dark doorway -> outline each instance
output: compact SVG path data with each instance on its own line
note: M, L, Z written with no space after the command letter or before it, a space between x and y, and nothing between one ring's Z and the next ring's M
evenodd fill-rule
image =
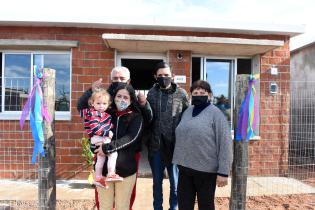
M132 86L137 90L148 90L152 87L155 82L154 73L155 75L154 69L157 63L158 63L164 60L160 59L162 60L154 59L128 59L125 58L121 59L121 65L126 67L130 70L131 82Z
M201 61L201 57L192 57L192 83L196 81L201 79L201 74L200 76L201 69L201 65L202 65Z
M121 61L121 65L128 68L130 71L131 80L131 84L134 88L136 90L144 90L143 93L147 95L148 90L152 88L153 85L156 81L154 77L155 72L154 71L156 64L164 60L160 59L132 59L122 58ZM151 171L148 160L148 153L146 145L142 145L141 159L140 162L139 170L138 172L139 176L144 177L151 176Z

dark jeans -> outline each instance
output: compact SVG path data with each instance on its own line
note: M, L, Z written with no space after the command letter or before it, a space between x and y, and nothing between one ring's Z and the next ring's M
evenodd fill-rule
M196 197L197 194L198 206L199 210L215 210L214 200L216 185L216 180L217 174L198 171L188 168L179 165L178 195L178 200L179 210L194 210L194 206Z
M149 157L149 161L152 172L153 180L153 204L154 210L163 210L163 188L162 188L164 172L164 171L166 167L169 177L170 187L169 206L170 204L169 210L174 210L176 209L178 204L177 197L178 172L178 170L177 165L173 164L171 164L167 167L163 166L160 152L155 152L152 157Z

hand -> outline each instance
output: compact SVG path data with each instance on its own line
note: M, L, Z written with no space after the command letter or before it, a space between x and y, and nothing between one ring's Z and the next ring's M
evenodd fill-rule
M137 96L138 100L138 102L140 105L141 106L145 106L146 102L147 102L146 97L143 93L139 91Z
M100 147L103 145L103 142L99 142L94 144L97 146L101 146Z
M102 78L100 78L100 79L92 83L92 90L93 92L98 89L101 88L102 84Z
M113 135L113 133L114 132L110 131L109 132L108 138L112 139Z
M100 156L105 156L105 155L102 149L102 146L101 146L95 150L94 153Z
M218 187L223 187L227 185L228 183L228 177L225 177L217 175L217 178L216 183Z

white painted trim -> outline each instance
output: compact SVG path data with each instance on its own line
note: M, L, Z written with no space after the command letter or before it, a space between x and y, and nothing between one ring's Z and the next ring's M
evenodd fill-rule
M72 114L71 112L72 108L71 110L72 104L72 80L73 82L72 75L73 77L72 70L72 49L71 47L69 59L70 69L69 68L70 72L70 87L69 92L70 90L69 94L70 92L69 99L69 114L65 114L67 115L65 116L70 118L62 119L63 120L71 120Z
M31 47L45 47L49 48L50 47L57 48L61 48L65 49L69 48L78 47L79 42L78 41L60 40L44 40L36 39L38 40L22 39L0 39L0 46L3 47L13 47L13 46L21 48L30 46Z
M106 33L101 36L105 40L119 40L140 41L144 41L167 42L173 42L196 43L204 43L227 44L248 45L252 45L275 46L279 46L279 47L284 45L284 41L280 40L255 39L236 38L222 37L207 37L185 36L177 36L155 35L146 35L124 34L118 34Z
M4 112L0 113L0 121L3 120L20 120L22 111L13 111L11 112ZM71 120L71 115L70 111L68 112L64 112L56 111L55 114L55 120L62 120L67 121ZM29 120L29 118L26 119Z
M126 19L114 18L103 21L98 17L85 19L79 18L67 18L55 16L53 19L41 16L42 17L32 17L28 16L22 17L3 16L0 25L7 26L26 26L65 27L94 28L123 29L155 30L176 31L208 32L243 34L260 35L283 35L292 37L304 33L305 29L305 25L299 24L294 25L290 24L261 23L214 20L210 21L207 20L193 21L184 18L184 20L179 22L171 19L163 20L159 20L155 18L144 18L140 19L130 18Z
M1 82L2 86L1 93L5 93L4 78L4 60L5 56L4 58L4 53L2 53L2 60L1 73L2 77L1 78L2 81ZM4 98L5 100L4 95L6 94L1 94L1 105L0 114L4 109Z
M166 55L161 53L137 53L121 52L117 52L116 59L117 66L121 66L121 59L153 59L166 61Z

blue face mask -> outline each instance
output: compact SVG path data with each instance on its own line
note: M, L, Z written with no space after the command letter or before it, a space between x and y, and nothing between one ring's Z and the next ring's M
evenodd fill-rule
M115 100L115 102L116 106L119 111L122 111L128 108L130 104L122 100L121 101L119 100Z

